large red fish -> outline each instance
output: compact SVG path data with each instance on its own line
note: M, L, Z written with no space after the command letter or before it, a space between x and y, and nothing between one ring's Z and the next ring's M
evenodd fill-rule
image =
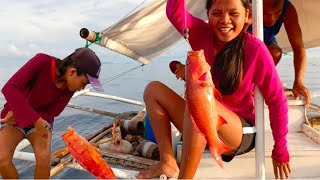
M76 132L73 128L69 127L68 126L68 130L61 136L64 141L70 152L80 165L93 175L99 179L116 179L116 177L111 169L103 158L102 158L100 153L94 148L91 145L86 139L82 137L78 134Z
M223 152L230 150L230 149L219 137L217 131L226 121L218 114L215 102L217 97L221 97L220 93L216 90L213 82L210 70L211 69L210 65L206 62L203 50L198 51L192 51L188 52L188 57L186 63L186 74L185 72L186 88L185 97L188 110L193 118L193 124L196 130L202 134L206 139L211 153L214 158L221 167L223 167L221 156Z

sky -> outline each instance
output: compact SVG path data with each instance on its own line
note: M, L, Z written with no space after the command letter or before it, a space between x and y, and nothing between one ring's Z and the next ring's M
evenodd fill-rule
M2 61L9 61L13 63L17 61L21 61L25 62L36 54L41 52L61 58L65 57L74 51L76 48L85 46L86 41L79 36L79 32L81 28L86 28L98 32L103 30L110 26L124 17L136 7L140 5L145 6L154 0L1 0L0 13L0 67ZM111 55L106 49L96 45L89 46L97 53L99 57L106 57Z
M38 53L46 53L60 58L64 58L71 53L78 47L84 47L86 42L79 35L80 28L85 28L98 32L103 30L119 20L126 15L136 7L140 5L147 5L152 0L2 0L0 8L0 61L25 61L32 57ZM104 56L107 52L105 49L95 45L90 47L100 56Z

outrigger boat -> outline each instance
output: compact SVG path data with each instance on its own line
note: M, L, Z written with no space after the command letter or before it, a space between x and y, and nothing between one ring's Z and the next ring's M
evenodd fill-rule
M173 47L182 38L175 30L167 19L165 13L166 0L155 0L147 6L134 12L119 22L102 31L98 32L92 31L85 28L81 29L80 33L81 37L92 43L102 46L124 55L143 64L147 64L156 57ZM290 178L320 178L320 173L318 169L320 164L320 134L319 130L320 122L320 106L313 102L309 108L305 108L305 101L293 99L291 91L286 89L289 105L289 132L287 137L292 171ZM257 131L256 149L246 154L238 156L230 163L225 163L224 170L218 167L207 150L204 154L194 178L239 178L243 179L252 178L257 178L262 179L269 178L273 178L273 169L271 161L271 152L273 148L273 140L270 128L269 123L264 123L264 119L268 119L268 109L264 104L261 96L256 96L256 116L257 122L263 122L256 125ZM290 1L295 5L298 13L306 48L310 48L319 46L320 42L319 32L320 28L316 18L319 17L319 12L313 7L319 7L320 1L316 0L294 0ZM134 178L138 170L145 169L157 163L157 161L130 154L124 154L107 151L102 150L102 154L105 159L111 166L117 178ZM93 92L88 88L75 94L74 97L81 96L89 96L109 99L139 106L142 106L142 110L135 112L130 111L119 114L99 109L72 104L67 105L75 109L122 119L131 119L126 123L134 124L137 130L143 127L140 122L144 121L146 116L144 107L144 103L120 97ZM58 172L65 167L83 170L81 166L70 157L66 156L61 159L56 160L57 166L52 168L51 174L53 178L82 178L82 176L89 178L88 173L85 172L76 177L61 176ZM254 34L261 38L262 31L261 24L262 20L261 16L262 4L262 0L253 0ZM24 140L18 145L13 158L22 160L35 161L33 153L27 152L30 147L28 141ZM189 0L187 4L189 11L194 15L206 20L205 0L201 0L193 1ZM106 136L110 136L112 123L106 126L101 128L97 132L86 137L91 142L96 142ZM287 52L291 51L285 34L282 29L277 38L281 47ZM172 136L175 142L179 141L179 135L173 131ZM318 97L320 93L314 91L312 94L314 99ZM58 140L54 138L53 143ZM56 149L63 147L52 147ZM127 126L127 132L130 132Z

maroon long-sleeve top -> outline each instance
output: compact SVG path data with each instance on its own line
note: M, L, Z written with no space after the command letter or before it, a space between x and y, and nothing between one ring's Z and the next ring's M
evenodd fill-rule
M60 89L56 87L55 83L53 82L52 73L55 74L56 69L54 57L44 54L38 54L31 59L12 76L2 89L2 92L7 102L4 106L4 108L1 112L1 118L4 118L9 111L13 111L17 122L17 125L22 128L32 126L40 117L52 124L55 117L59 115L64 109L74 93L67 88Z

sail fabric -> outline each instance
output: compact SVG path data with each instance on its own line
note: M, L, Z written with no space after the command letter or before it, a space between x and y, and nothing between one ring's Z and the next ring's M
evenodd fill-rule
M316 47L320 45L320 22L318 18L320 18L320 12L317 7L320 7L320 0L291 0L291 2L295 7L298 15L300 27L301 27L304 44L305 48L309 48ZM281 47L284 52L288 52L292 51L289 41L286 34L284 26L282 26L280 31L278 35L276 36L279 46Z
M127 56L144 64L148 64L153 58L158 56L168 50L183 38L170 23L166 15L166 4L167 0L156 0L155 2L115 24L100 33L102 40L97 44L108 48L119 53ZM194 15L205 20L207 17L207 12L205 9L205 4L206 0L189 0L187 4L188 10Z
M101 32L100 35L102 37L101 41L96 43L140 62L144 64L148 64L153 59L171 48L180 40L182 40L182 36L177 32L166 17L166 4L167 0L155 0L154 2ZM318 46L320 42L320 24L316 19L320 17L319 12L316 7L320 7L320 0L291 0L297 11L305 45L306 48ZM188 9L193 15L207 21L207 12L205 8L206 0L188 0L187 5ZM277 41L285 53L291 51L291 47L284 29L283 25L277 37Z

